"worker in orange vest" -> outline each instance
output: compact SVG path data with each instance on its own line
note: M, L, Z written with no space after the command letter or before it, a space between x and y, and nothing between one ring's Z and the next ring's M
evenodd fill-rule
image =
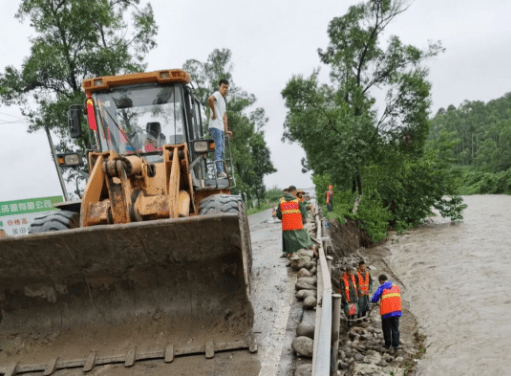
M305 207L299 198L297 198L297 190L295 186L291 186L288 188L288 192L280 201L280 203L277 209L277 217L282 220L282 224L283 238L285 247L284 251L289 257L294 253L302 249L313 249L314 243L305 229L303 225L305 223L306 213Z
M381 297L380 308L380 313L382 321L382 328L384 336L384 347L389 350L392 346L396 349L400 349L399 334L399 319L402 315L401 295L399 287L388 280L386 275L382 274L378 278L381 285L373 296L372 299L372 303L377 303Z
M373 280L370 274L366 269L365 263L362 259L359 263L356 275L357 275L357 280L360 291L359 302L358 300L359 311L358 316L359 318L364 317L369 309L369 303L370 305L369 297L373 284ZM367 317L365 317L366 321Z
M347 266L345 273L341 276L340 281L339 294L341 294L342 298L343 309L345 314L348 319L348 326L352 326L352 320L357 317L358 309L358 300L360 295L360 291L357 284L355 275L354 270L351 266Z
M333 187L334 186L330 185L328 186L328 190L325 195L325 204L326 202L328 212L331 212L333 209L333 195L334 197Z
M314 219L314 212L312 204L307 200L305 195L305 191L301 190L298 190L297 195L297 196L301 201L304 205L307 210L311 212L311 217L313 221Z

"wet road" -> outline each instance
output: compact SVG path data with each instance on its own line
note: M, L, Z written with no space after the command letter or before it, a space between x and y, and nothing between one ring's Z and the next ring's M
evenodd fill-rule
M286 267L288 260L280 257L282 253L281 221L272 222L270 209L256 214L249 217L253 253L254 259L252 272L252 300L254 305L255 317L254 331L259 345L258 357L261 364L260 376L271 376L288 374L294 359L290 349L290 342L293 338L292 334L301 317L302 310L296 307L294 296L294 287L296 280L296 274Z
M391 266L405 286L407 298L410 303L410 310L416 317L426 336L428 348L425 358L419 361L418 375L511 375L511 358L509 354L511 347L511 291L509 281L511 277L511 196L489 195L463 197L468 207L464 213L463 223L452 224L441 218L435 218L435 223L410 232L393 243L387 243L392 253Z

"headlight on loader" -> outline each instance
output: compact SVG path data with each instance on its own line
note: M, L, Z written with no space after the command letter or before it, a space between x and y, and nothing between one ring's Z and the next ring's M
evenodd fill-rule
M81 164L82 162L82 161L81 157L77 154L69 154L64 157L65 164L69 166L76 166Z
M195 151L199 154L203 153L207 153L215 150L215 145L213 141L211 140L199 140L201 141L196 141L194 144Z
M208 150L208 141L198 141L194 143L195 147L195 151L198 153L206 153Z
M57 157L57 161L60 166L65 167L74 167L83 165L83 160L80 154L78 153L70 153L68 154L58 154Z

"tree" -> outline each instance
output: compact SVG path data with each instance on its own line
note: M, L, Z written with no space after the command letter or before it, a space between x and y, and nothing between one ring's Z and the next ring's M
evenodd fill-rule
M283 196L283 189L280 188L276 186L273 186L273 187L265 192L265 198L269 200L271 204L272 203L277 203Z
M336 185L351 200L349 188L351 182L360 195L364 193L356 218L362 228L377 239L382 239L389 224L402 228L417 224L430 214L432 206L453 220L460 219L464 207L457 193L458 176L453 172L451 164L456 158L450 156L458 141L445 136L438 128L439 142L435 148L425 145L431 125L428 118L430 111L430 84L427 80L428 70L424 62L444 51L440 42L432 43L424 50L403 43L398 36L390 36L386 45L381 41L386 28L398 16L408 9L409 3L402 0L371 0L351 7L344 16L334 18L328 26L329 44L325 50L318 50L321 61L331 67L330 84L319 83L318 69L305 79L302 75L294 75L282 92L288 110L283 139L300 143L305 150L308 164L314 172L315 184L321 183L323 193L326 182ZM378 110L373 93L377 89L385 93L384 107ZM342 207L337 214L347 215ZM439 116L449 116L440 112Z
M8 66L0 76L0 95L3 103L9 105L20 105L22 113L29 120L29 133L44 128L50 129L58 135L60 141L56 148L60 151L69 151L75 144L84 152L93 140L89 140L87 131L85 137L74 142L69 139L67 128L67 111L70 105L83 103L86 97L81 88L82 79L90 77L143 71L146 66L143 62L145 55L156 46L155 37L157 30L151 5L139 8L140 0L22 0L16 16L22 22L28 18L37 35L31 41L31 52L20 68Z
M251 180L252 191L256 198L258 203L258 207L260 207L260 201L265 195L266 189L263 180L264 175L276 172L277 171L272 164L270 157L270 151L265 142L262 132L257 132L250 138L249 143L253 158L254 164L254 176Z
M236 169L235 173L238 191L248 199L256 198L260 206L260 199L264 197L265 191L263 180L265 175L276 171L271 161L270 151L264 139L264 127L268 121L263 108L256 108L250 111L250 107L256 102L255 96L244 91L235 83L232 73L233 67L231 50L225 49L215 49L204 63L194 59L187 60L183 67L190 74L195 96L205 105L205 113L209 117L209 107L206 100L217 88L219 80L224 78L229 80L229 94L226 99L229 127L233 134L231 141L232 154Z
M426 50L421 50L413 46L404 44L397 36L390 36L387 46L381 46L382 35L391 21L408 8L407 2L400 0L372 0L350 7L346 15L334 18L329 24L328 31L330 42L326 50L317 50L322 62L331 67L331 85L318 84L318 70L306 79L299 75L292 78L282 93L289 111L286 121L284 139L301 142L305 150L312 169L319 174L329 173L340 185L347 180L355 179L360 195L362 191L360 174L363 167L371 162L377 154L374 150L393 142L400 142L405 136L413 140L414 148L408 148L408 153L419 157L428 133L428 114L430 103L430 85L426 80L428 69L422 65L425 60L436 55L443 50L440 43L430 43ZM378 117L372 92L376 87L386 91L385 107Z

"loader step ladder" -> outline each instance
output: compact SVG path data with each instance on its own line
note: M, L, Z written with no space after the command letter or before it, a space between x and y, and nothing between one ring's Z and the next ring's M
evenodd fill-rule
M205 183L206 189L215 188L215 189L232 188L236 187L236 183L234 175L234 171L233 162L230 143L228 136L225 137L224 156L225 159L218 160L210 159L205 159L205 173L206 171ZM228 173L228 178L218 178L218 173L216 167L216 162L222 162L224 166L224 170Z

